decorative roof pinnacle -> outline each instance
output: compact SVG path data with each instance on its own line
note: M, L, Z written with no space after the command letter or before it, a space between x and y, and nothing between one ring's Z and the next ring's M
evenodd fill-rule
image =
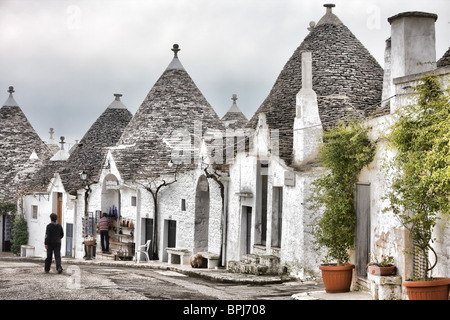
M236 94L233 94L231 99L233 100L233 103L236 103L237 98L238 99Z
M120 101L120 96L121 98L122 94L116 94L118 93L114 94L115 98L116 101Z
M63 150L64 150L65 138L66 137L62 136L60 138L60 145L61 145L60 149Z
M336 15L332 12L332 8L333 8L337 5L333 4L325 4L322 6L326 7L326 13L319 21L315 26L316 27L323 24L331 24L338 25L342 24L342 23ZM310 26L310 29L307 29L311 31L313 30L313 26Z
M177 53L182 49L179 49L179 45L177 44L173 44L173 48L171 49L174 53L174 58L178 58Z
M335 4L324 4L323 6L327 8L327 13L332 13L332 8L335 7Z
M17 102L15 101L13 96L13 92L15 92L14 88L13 86L9 86L9 88L7 92L9 93L9 97L8 98L3 105L4 106L18 106Z

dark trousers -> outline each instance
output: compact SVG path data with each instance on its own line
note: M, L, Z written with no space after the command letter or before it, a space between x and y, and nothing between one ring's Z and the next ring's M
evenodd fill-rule
M61 252L60 254L61 247L61 243L54 243L52 244L48 244L47 247L47 257L45 260L45 271L49 271L52 261L53 254L54 255L56 267L57 270L62 270L61 263Z
M108 251L109 251L109 231L105 230L101 230L100 232L101 240L101 244L102 250L103 252Z

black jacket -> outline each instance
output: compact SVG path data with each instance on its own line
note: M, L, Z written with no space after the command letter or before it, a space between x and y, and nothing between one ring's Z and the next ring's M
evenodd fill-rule
M46 230L45 241L45 245L52 244L56 244L61 242L61 240L64 236L64 234L63 229L61 225L56 223L57 222L52 222L47 225Z

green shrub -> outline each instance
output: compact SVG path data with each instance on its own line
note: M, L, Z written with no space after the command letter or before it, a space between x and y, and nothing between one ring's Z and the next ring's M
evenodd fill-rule
M368 129L356 120L352 120L347 123L341 122L329 130L324 132L323 141L319 150L319 159L326 170L324 174L313 182L313 194L311 198L311 208L318 213L324 210L322 215L319 215L314 226L315 244L317 249L323 248L327 249L326 259L336 261L338 265L349 262L349 249L353 247L356 218L354 202L355 185L358 180L358 176L363 167L371 162L375 154L376 144L368 138Z
M391 211L400 218L401 223L410 233L411 237L418 249L422 251L425 257L427 273L435 266L429 266L427 254L428 249L434 254L437 262L437 256L430 244L433 240L432 234L440 214L450 216L450 104L448 98L441 89L438 80L431 76L425 76L415 88L414 92L419 95L417 102L398 110L398 119L392 127L389 143L395 153L393 160L387 163L387 169L394 174L386 197L390 204L384 211ZM428 278L428 274L424 274L425 278Z
M26 245L28 242L28 236L29 236L27 228L27 222L24 217L23 215L17 215L14 220L14 221L11 232L11 251L15 254L20 254L21 249L21 245Z

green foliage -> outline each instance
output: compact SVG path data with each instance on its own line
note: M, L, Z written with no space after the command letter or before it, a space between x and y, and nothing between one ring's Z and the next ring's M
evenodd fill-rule
M15 254L20 254L21 246L22 245L24 245L28 243L28 235L27 222L24 217L23 215L17 215L14 220L13 226L11 232L11 251Z
M16 204L8 202L0 202L0 214L5 214L3 215L10 214L14 214L16 211Z
M354 200L355 184L358 180L358 176L361 170L372 161L376 150L376 144L371 141L368 136L368 129L356 120L352 120L347 123L339 122L337 126L325 132L323 136L324 143L319 148L319 159L327 172L313 182L313 194L311 198L311 208L318 212L324 209L323 215L320 216L314 228L315 242L317 248L327 247L327 259L335 260L339 264L349 262L349 250L354 244L354 234L356 219Z
M441 89L438 80L431 76L426 76L421 80L421 84L415 87L415 91L418 95L417 103L405 107L398 111L398 121L393 125L389 140L391 147L398 152L388 166L393 174L390 189L387 195L390 205L384 211L391 211L399 217L402 224L409 230L412 239L420 250L427 256L427 248L434 252L430 244L433 230L437 222L439 213L450 215L450 106L448 98ZM427 272L434 268L428 266L427 258Z

